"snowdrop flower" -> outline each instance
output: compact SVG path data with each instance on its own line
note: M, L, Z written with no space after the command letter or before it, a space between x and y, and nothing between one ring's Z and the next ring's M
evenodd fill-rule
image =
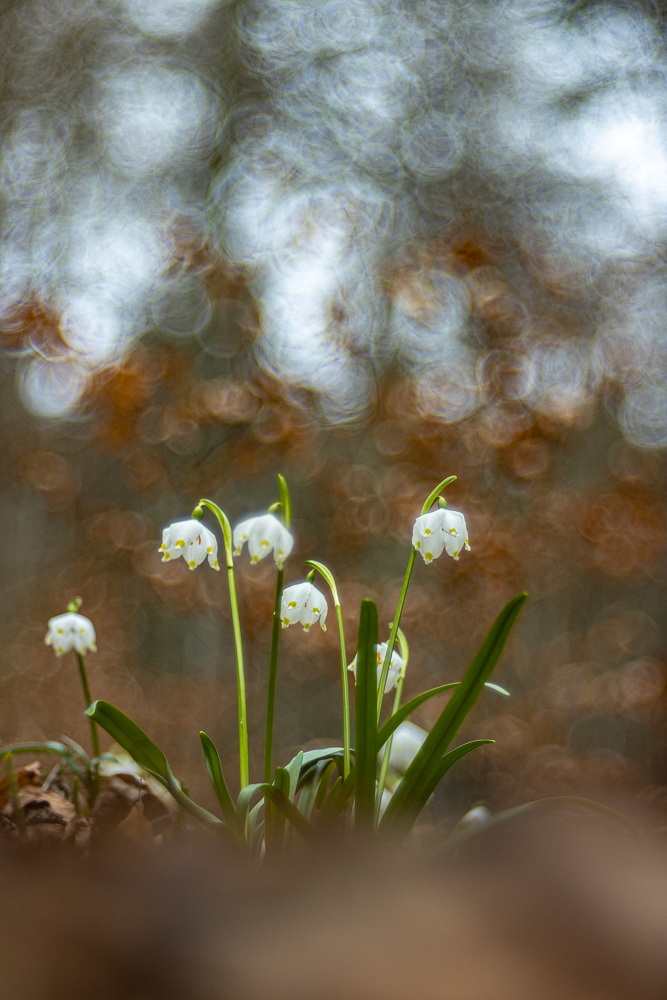
M207 558L212 569L219 570L218 555L218 544L215 536L200 520L190 519L173 523L164 529L160 549L163 554L162 561L165 562L182 555L189 568L193 570Z
M78 653L83 654L89 650L96 651L96 637L93 624L89 619L74 612L69 612L49 619L48 630L45 640L45 644L53 647L58 658L73 649Z
M468 535L465 519L462 513L445 508L441 508L432 512L421 515L416 520L414 525L412 543L415 549L419 551L427 564L440 555L444 549L453 558L458 561L460 552L463 547L470 551Z
M248 519L236 526L233 533L234 555L240 555L243 545L247 541L252 563L256 563L273 551L276 564L279 570L283 568L284 561L289 555L293 547L294 539L278 518L271 514L268 514Z
M417 755L428 734L424 729L407 720L398 726L394 733L389 761L389 767L396 772L404 773Z
M395 688L405 662L395 649L392 656L386 681L384 695ZM382 669L388 646L387 643L382 643L376 646L377 666L377 683L379 683L381 677ZM347 670L353 671L356 682L357 662L357 654Z
M282 595L281 612L281 621L283 629L298 622L302 623L305 631L309 631L310 627L319 620L322 630L326 631L325 621L328 609L326 599L310 581L285 588Z

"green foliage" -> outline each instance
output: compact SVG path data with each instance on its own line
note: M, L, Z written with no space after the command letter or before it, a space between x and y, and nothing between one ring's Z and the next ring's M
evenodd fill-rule
M377 720L376 711L377 689L377 663L378 623L377 608L371 600L363 600L361 604L357 649L357 665L355 703L355 725L356 773L355 792L356 828L361 831L372 828L374 816L377 742Z

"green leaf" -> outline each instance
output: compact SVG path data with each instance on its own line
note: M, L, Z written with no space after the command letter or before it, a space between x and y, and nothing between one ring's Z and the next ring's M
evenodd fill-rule
M113 740L126 750L141 767L162 782L168 789L179 804L202 822L220 826L221 820L192 801L175 778L163 752L155 745L138 725L116 707L105 701L96 701L84 712L110 734Z
M107 731L112 738L126 750L143 769L169 785L170 770L165 755L149 738L142 729L120 710L108 702L97 700L86 710L85 714Z
M294 801L298 786L298 782L304 758L304 752L300 751L290 762L284 769L289 776L289 788L287 793L290 801Z
M457 681L445 684L423 692L412 699L400 708L387 720L378 733L377 749L378 753L385 743L398 727L413 711L427 700L444 691L458 687L462 683ZM509 692L498 685L487 682L483 685L505 696L509 696Z
M323 802L327 796L328 789L332 773L335 767L333 760L327 764L322 773L319 781L315 799L315 808L319 811L322 807Z
M325 761L321 761L312 768L307 771L305 776L302 775L299 794L298 805L299 810L307 821L310 821L321 776L324 769L328 766Z
M355 789L356 781L356 768L352 768L347 778L341 782L340 778L336 781L323 805L320 817L323 823L329 822L336 818L345 807L347 802Z
M251 801L255 793L262 790L263 786L262 783L254 783L244 786L241 790L237 799L236 808L239 825L242 830L246 829L248 813Z
M200 737L210 780L226 821L230 827L235 828L237 819L236 810L223 773L219 755L214 743L204 732L200 731Z
M355 700L355 748L356 752L355 815L356 826L361 831L368 831L373 828L376 772L377 718L376 712L377 688L377 663L378 621L376 604L364 598L361 603L357 650L357 662Z
M280 789L270 784L264 784L260 786L265 795L271 802L295 828L305 840L309 840L312 835L309 825L297 808Z
M32 754L39 753L45 753L52 754L64 757L72 757L72 749L57 741L46 741L44 742L31 742L11 744L0 748L0 758L10 754L28 753Z
M384 817L381 826L382 830L393 829L399 826L406 831L410 827L448 770L463 757L479 747L496 742L492 740L485 739L468 742L450 751L432 766L425 781L421 784L419 793L412 802L410 811L404 808L399 814L395 814L385 824ZM384 814L389 810L389 805Z
M434 766L440 761L452 740L471 709L500 656L513 625L528 595L523 593L510 601L497 617L474 660L424 742L395 791L383 817L382 826L386 828L394 823L402 813L412 818L417 803L423 801L424 790L428 785Z
M267 807L265 811L265 830L267 849L279 847L284 840L285 826L285 816L281 809L280 813L270 797L267 800ZM288 799L291 784L290 775L286 768L277 767L273 783L270 787L274 788Z

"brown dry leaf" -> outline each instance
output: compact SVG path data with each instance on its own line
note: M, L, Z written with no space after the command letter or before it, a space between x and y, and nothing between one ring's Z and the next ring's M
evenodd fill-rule
M21 768L16 771L16 778L19 789L29 786L41 788L42 782L40 763L36 761L31 764ZM9 783L6 777L0 781L0 810L4 810L8 803L10 798Z
M155 836L151 822L147 817L144 811L144 800L142 796L133 807L128 815L118 826L118 832L124 836L135 842L147 844L152 844Z
M100 789L91 814L91 821L96 828L113 826L117 826L126 819L134 807L140 800L141 794L146 788L144 782L134 774L124 773L102 776L100 783Z

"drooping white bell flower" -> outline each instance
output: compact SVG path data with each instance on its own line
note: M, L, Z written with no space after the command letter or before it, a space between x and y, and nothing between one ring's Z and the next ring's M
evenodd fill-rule
M59 657L73 649L78 653L83 654L89 650L96 651L96 637L93 624L89 619L75 612L69 612L52 618L48 622L48 630L45 640L45 644L53 647L55 654Z
M446 508L442 508L420 516L414 522L412 543L415 549L419 551L427 564L440 555L444 549L451 557L458 561L462 548L470 550L468 535L465 519L462 513Z
M321 592L309 581L286 588L283 592L281 607L281 622L283 629L298 622L302 623L305 631L309 631L312 625L319 620L322 630L326 631L325 621L328 609L326 600Z
M404 665L404 660L395 649L392 654L391 660L385 686L384 695L395 688ZM382 669L388 646L387 643L384 642L376 646L377 666L377 682L379 685ZM357 670L357 656L356 654L352 662L348 667L348 670L353 671L356 682Z
M192 571L207 558L211 567L216 570L220 569L218 561L218 545L216 537L200 520L190 519L173 523L164 529L160 549L163 554L162 562L182 556Z
M247 519L236 526L233 533L234 555L240 555L243 545L247 541L252 563L256 563L272 551L278 569L282 569L284 562L292 551L294 540L292 536L277 517L269 513L256 517Z

